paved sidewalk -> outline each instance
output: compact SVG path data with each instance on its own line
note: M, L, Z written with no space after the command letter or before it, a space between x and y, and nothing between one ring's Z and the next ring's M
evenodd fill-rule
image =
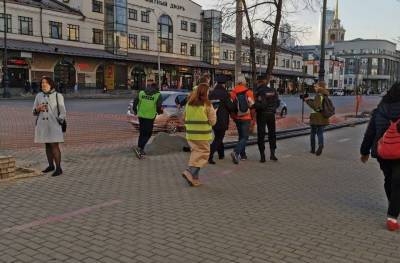
M327 133L327 151L319 158L308 153L306 136L278 142L280 162L259 164L256 146L248 149L249 160L235 167L229 160L220 161L217 166L209 167L202 172L203 187L195 189L187 187L180 175L189 156L184 153L172 154L165 156L151 156L143 162L135 159L130 147L127 143L100 144L95 147L76 148L64 145L63 150L65 175L57 178L45 176L27 180L0 184L0 262L106 262L186 262L387 262L400 262L400 233L391 233L384 229L386 204L382 185L383 179L374 160L365 165L358 162L358 149L364 127L347 128ZM34 148L29 150L0 150L0 154L15 153L22 164L40 168L45 166L45 156L41 149Z

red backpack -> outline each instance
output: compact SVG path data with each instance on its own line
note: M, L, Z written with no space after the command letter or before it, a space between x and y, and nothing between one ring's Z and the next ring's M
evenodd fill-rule
M378 142L378 154L380 158L387 160L400 160L400 133L398 129L398 126L400 122L400 119L395 122L391 122L390 126L383 136Z

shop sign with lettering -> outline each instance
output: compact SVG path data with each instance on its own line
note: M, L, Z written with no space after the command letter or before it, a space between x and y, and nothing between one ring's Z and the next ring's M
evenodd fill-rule
M145 0L146 2L151 3L162 6L168 7L172 9L176 9L178 10L185 11L185 8L183 6L173 3L168 3L167 1L161 0Z

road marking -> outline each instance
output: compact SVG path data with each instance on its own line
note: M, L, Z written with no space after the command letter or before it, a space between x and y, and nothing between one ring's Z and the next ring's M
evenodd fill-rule
M339 143L343 143L351 140L350 138L346 138L338 140Z
M58 222L65 220L65 219L85 214L97 209L110 206L121 203L123 201L119 200L113 200L111 201L92 206L73 211L64 214L53 216L38 220L25 224L8 228L2 230L2 232L19 231L25 230L33 227L51 223Z

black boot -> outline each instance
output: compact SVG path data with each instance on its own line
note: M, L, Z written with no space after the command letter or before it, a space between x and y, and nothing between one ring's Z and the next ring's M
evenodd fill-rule
M271 150L271 154L270 159L272 161L278 161L278 159L275 154L275 150Z
M41 172L43 173L47 173L55 170L55 169L54 165L49 165L46 169Z
M209 164L215 165L216 163L211 157L208 161Z
M53 174L52 173L52 177L55 177L61 175L63 172L61 168L57 168Z
M319 145L319 146L316 152L316 155L319 156L322 154L324 146L323 145Z
M265 163L266 161L265 154L266 153L262 152L260 154L260 161L261 163Z

